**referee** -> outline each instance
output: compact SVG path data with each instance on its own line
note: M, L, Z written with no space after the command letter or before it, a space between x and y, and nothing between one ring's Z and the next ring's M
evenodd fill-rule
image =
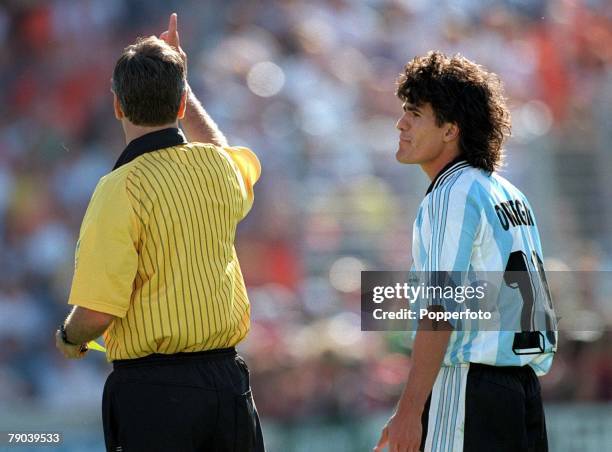
M56 345L67 358L80 359L87 353L86 342L104 334L108 360L113 362L113 370L105 384L102 407L105 442L107 451L264 451L260 422L250 389L248 368L234 348L249 332L250 306L234 245L236 225L248 213L253 201L253 186L261 173L257 157L247 148L228 147L226 139L192 93L186 81L187 57L180 47L176 13L170 16L169 29L160 36L141 39L126 48L117 62L112 77L115 116L123 126L127 145L111 173L102 178L96 187L81 226L69 303L75 307L56 333ZM179 119L187 136L177 127Z

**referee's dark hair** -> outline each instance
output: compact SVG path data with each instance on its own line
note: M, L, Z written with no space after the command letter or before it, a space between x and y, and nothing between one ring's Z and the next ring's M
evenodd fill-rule
M125 48L114 68L112 79L112 88L117 97L124 115L135 125L150 126L158 126L171 123L176 121L182 96L186 85L186 67L179 53L161 39L152 36L147 38L140 38L133 44Z
M503 158L502 145L511 132L510 114L506 104L502 84L497 75L460 55L449 57L438 51L431 51L427 55L413 58L405 67L398 80L397 96L403 101L418 106L428 102L434 111L438 127L447 122L456 124L460 130L459 143L460 154L473 166L491 172L501 166Z

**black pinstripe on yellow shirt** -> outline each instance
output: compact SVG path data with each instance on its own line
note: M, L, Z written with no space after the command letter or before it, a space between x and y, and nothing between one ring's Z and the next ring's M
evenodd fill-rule
M249 302L234 245L236 226L249 210L253 200L252 188L260 173L259 161L247 148L219 148L209 144L184 143L143 153L101 179L95 191L82 224L76 256L75 271L69 303L118 316L104 335L109 360L134 358L156 353L191 352L235 346L249 331ZM155 133L162 143L173 134L181 134L175 128ZM145 136L144 142L153 138Z

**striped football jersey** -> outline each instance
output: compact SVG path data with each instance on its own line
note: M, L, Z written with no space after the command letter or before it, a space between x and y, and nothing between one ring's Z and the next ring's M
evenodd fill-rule
M456 328L452 334L442 366L452 366L471 362L497 366L517 366L530 365L538 375L543 375L550 369L557 342L556 323L542 262L542 248L534 213L526 197L514 186L500 175L472 167L465 160L457 159L445 167L432 182L419 208L413 230L413 271L422 272L450 271L471 274L499 275L499 290L496 296L496 308L500 326L499 330L467 329Z

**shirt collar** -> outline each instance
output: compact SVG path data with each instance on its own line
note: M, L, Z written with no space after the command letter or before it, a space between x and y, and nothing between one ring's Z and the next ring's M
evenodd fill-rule
M458 156L450 162L445 166L442 169L434 178L430 184L427 190L426 195L432 191L443 176L455 171L458 167L463 167L468 163L463 156Z
M133 140L128 144L119 157L113 169L114 170L130 162L140 156L146 153L178 145L187 143L186 139L181 130L177 128L167 128L149 133L148 133Z

